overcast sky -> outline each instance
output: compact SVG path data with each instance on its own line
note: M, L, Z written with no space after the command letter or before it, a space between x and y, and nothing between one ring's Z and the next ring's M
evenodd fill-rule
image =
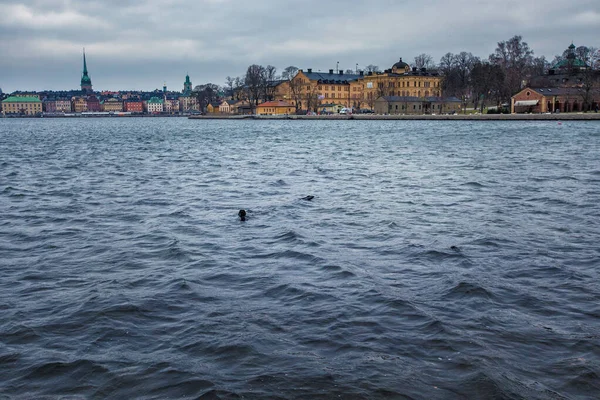
M150 90L161 88L165 81L171 90L182 90L185 76L188 71L194 85L210 82L223 86L226 76L242 76L249 64L275 65L279 71L290 65L324 71L333 68L353 69L371 64L387 69L401 57L410 63L420 53L431 54L436 62L447 52L468 51L485 58L494 51L498 41L506 40L519 33L537 55L551 59L570 44L600 47L600 0L428 0L424 1L386 0L16 0L0 0L0 87L6 92L17 90L78 89L82 67L82 47L86 49L89 73L95 90L141 89Z

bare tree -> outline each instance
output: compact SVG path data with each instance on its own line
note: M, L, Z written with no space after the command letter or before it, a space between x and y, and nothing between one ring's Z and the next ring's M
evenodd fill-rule
M423 53L415 57L413 66L419 69L424 68L429 69L433 69L435 66L432 56L431 56L427 54Z
M282 73L282 79L287 80L289 81L295 77L299 69L297 67L293 66L289 66L285 68Z
M489 56L489 60L492 64L499 65L502 69L505 75L505 85L507 89L505 95L507 100L513 94L520 90L530 67L532 63L534 51L529 48L527 43L523 41L521 36L516 35L507 41L498 42L498 45L494 53Z
M278 78L276 74L276 67L272 66L273 65L269 65L263 69L263 97L264 101L270 101L274 99L274 95Z
M201 85L197 85L193 90L192 95L196 97L200 110L204 111L209 104L214 102L219 99L219 94L220 88L218 85L210 83Z
M369 73L370 72L375 73L380 72L380 70L378 66L370 64L365 67L365 72Z
M320 101L319 102L317 87L316 85L310 87L310 91L309 89L306 93L305 99L306 101L306 110L308 111L312 111L317 112Z
M234 82L234 86L233 88L235 96L235 100L242 100L248 98L247 94L245 90L245 78L243 77L236 77Z
M489 62L483 62L477 61L471 71L471 80L475 102L480 102L480 110L482 113L486 102L489 98L497 97L497 92L502 86L504 78L502 69L497 65L490 64ZM476 104L474 108L478 108Z
M529 75L532 76L540 76L545 75L550 67L549 63L544 56L540 56L542 57L536 57L532 59L532 62L529 71Z
M227 91L226 95L231 97L233 100L234 96L235 78L230 77L232 76L227 76L226 79L226 85Z
M248 67L245 78L245 85L247 92L252 111L258 105L264 86L264 82L265 68L259 65L253 64Z
M295 78L299 70L296 66L288 66L282 73L282 79L286 80L289 86L290 94L295 106L296 112L299 110L302 102L302 92L301 88L302 84L297 80Z
M351 75L355 74L355 71L351 69L347 69L345 72L345 74L351 74Z

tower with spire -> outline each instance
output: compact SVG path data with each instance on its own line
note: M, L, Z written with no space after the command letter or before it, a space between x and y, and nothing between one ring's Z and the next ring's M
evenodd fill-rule
M90 78L88 74L86 59L85 52L85 48L83 51L83 71L81 81L81 91L89 93L93 92L91 79Z
M184 84L183 94L188 95L190 95L192 91L192 83L190 80L189 74L186 74L186 78Z

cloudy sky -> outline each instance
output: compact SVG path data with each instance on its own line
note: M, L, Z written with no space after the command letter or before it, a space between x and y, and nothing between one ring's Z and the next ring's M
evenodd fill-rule
M65 0L0 0L0 86L6 93L16 90L77 89L81 75L82 47L86 49L89 70L95 90L139 89L148 90L160 88L165 81L170 89L181 90L186 72L190 74L194 85L209 82L223 85L226 76L241 76L249 64L275 65L279 71L290 65L317 70L334 68L352 69L372 64L388 69L400 57L409 62L420 53L431 54L436 62L447 52L467 51L484 58L493 52L498 42L519 34L538 55L551 59L562 52L572 41L577 45L600 47L600 0L594 0L429 0L425 1L385 0Z

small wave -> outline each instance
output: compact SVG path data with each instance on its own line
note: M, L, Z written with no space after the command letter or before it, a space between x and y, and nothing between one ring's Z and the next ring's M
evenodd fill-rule
M287 182L285 180L281 179L280 179L276 181L271 183L270 186L282 187L283 186L288 186Z
M30 368L28 373L25 377L25 379L45 379L57 377L71 376L72 377L77 376L84 377L90 375L107 373L109 370L101 364L88 360L83 359L70 362L48 362L41 365L37 365Z
M460 186L466 186L478 188L482 188L486 187L485 185L478 182L472 181L464 183Z
M492 293L487 290L479 285L467 282L461 282L455 286L448 291L444 296L446 298L452 298L456 299L477 297L489 299L493 297Z

